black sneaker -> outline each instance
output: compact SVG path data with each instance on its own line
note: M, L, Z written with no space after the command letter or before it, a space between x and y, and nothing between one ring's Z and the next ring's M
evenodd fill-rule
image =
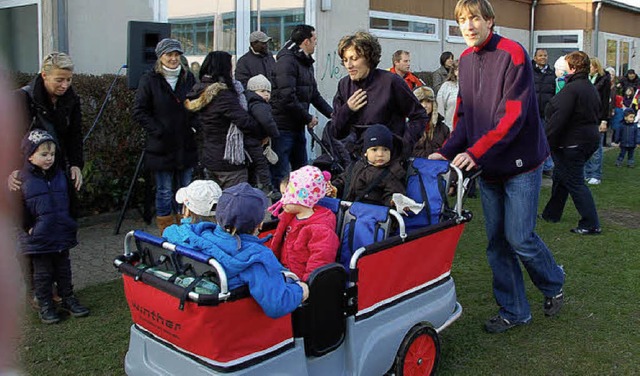
M596 228L587 229L583 228L577 227L572 229L571 228L570 232L582 235L596 235L601 234L602 231L600 227Z
M495 334L496 333L501 333L506 331L517 326L530 324L531 320L531 316L527 320L520 322L513 322L513 323L499 315L496 315L485 322L485 330L489 333Z
M545 297L543 308L544 314L549 317L554 316L560 311L563 305L564 301L564 295L562 289L558 294L552 297Z
M78 300L75 296L72 296L67 298L63 298L62 302L60 306L62 309L68 312L75 317L83 317L88 316L90 312L89 309L80 304Z
M58 314L54 304L50 303L48 304L42 304L39 312L39 316L41 321L46 324L54 324L60 322L61 318Z

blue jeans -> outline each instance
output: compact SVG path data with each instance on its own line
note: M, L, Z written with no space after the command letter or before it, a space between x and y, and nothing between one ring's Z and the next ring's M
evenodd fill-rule
M596 179L601 180L602 176L603 150L603 144L606 133L600 133L600 140L598 148L586 163L584 170L585 179L595 178Z
M180 214L180 207L175 200L174 195L177 190L190 184L192 178L193 168L189 168L184 170L164 171L159 171L155 172L156 188L156 216L165 216L170 215L173 213Z
M593 197L584 180L584 165L598 147L594 142L593 144L582 145L572 148L559 148L552 151L555 165L553 176L551 196L544 209L542 214L547 220L554 221L560 221L562 215L569 195L570 195L578 212L581 217L578 223L578 227L585 229L594 229L600 227L599 220Z
M270 165L272 183L275 190L279 189L280 182L287 176L290 171L296 170L308 164L306 148L306 142L305 129L301 131L286 131L280 130L280 136L276 138L272 139L272 147L274 151L278 156L278 162L274 165Z
M554 167L553 158L550 156L545 159L545 160L543 164L543 171L551 171Z
M493 290L496 301L500 308L499 312L500 316L512 322L528 321L531 317L530 307L526 295L522 271L519 262L522 262L534 285L547 297L555 296L560 292L564 283L564 271L557 264L550 250L535 232L538 199L542 176L542 166L532 171L520 174L501 182L491 182L484 179L479 179L483 209L486 222L485 226L488 240L487 256L493 275Z

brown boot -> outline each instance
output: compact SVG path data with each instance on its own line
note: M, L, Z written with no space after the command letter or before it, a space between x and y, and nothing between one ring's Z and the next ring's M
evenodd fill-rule
M175 223L175 217L172 215L168 215L166 216L157 216L156 218L156 222L157 226L160 231L160 236L162 236L162 234L165 228Z

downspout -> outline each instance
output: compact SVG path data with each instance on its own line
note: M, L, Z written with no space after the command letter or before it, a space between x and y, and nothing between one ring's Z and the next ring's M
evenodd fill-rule
M593 38L594 42L594 47L593 56L594 56L598 57L599 47L599 40L600 18L600 13L602 5L602 1L599 1L596 7L595 13L594 28L594 34Z
M67 0L57 0L56 4L57 26L57 51L62 52L69 53L68 28Z
M533 57L534 51L535 53L534 46L535 39L534 36L534 31L535 13L535 9L537 5L538 1L539 0L533 0L531 7L530 24L530 53Z

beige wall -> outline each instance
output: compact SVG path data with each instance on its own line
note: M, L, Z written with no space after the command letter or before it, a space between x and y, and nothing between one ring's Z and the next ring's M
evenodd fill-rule
M127 39L128 21L132 20L141 21L153 21L153 1L138 1L118 0L100 1L68 0L68 16L69 52L74 60L76 72L93 74L114 73L127 61Z
M388 0L370 0L372 10L384 11L405 14L410 14L429 17L453 20L456 0L433 0L425 1L403 0L390 1ZM496 14L497 25L513 28L529 29L529 17L532 0L490 0Z
M600 31L636 37L640 37L640 13L635 13L621 9L604 5L601 9L600 14ZM638 5L640 6L640 0Z

